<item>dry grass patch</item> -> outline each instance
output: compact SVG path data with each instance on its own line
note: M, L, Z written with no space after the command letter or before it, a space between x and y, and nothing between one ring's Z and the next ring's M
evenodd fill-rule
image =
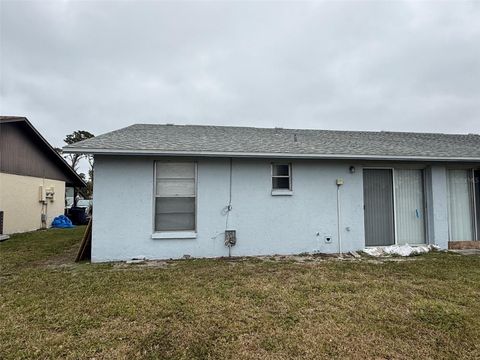
M390 359L427 358L474 359L480 358L480 257L437 253L419 257L414 261L339 261L329 258L312 261L294 261L290 259L195 260L138 264L73 264L72 247L80 240L82 229L38 232L17 236L0 245L1 267L0 292L0 359L30 358L163 359L268 359L367 358ZM61 265L60 259L68 260L68 266Z

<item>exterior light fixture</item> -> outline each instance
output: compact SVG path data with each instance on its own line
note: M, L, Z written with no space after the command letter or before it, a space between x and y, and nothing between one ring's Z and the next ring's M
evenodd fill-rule
M352 172L352 174L355 173L355 167L354 166L350 166L349 170L351 174Z

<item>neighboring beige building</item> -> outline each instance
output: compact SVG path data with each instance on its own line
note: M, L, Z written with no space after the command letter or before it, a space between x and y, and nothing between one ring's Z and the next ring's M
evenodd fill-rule
M0 234L9 234L34 230L49 227L54 217L64 213L65 203L65 186L85 187L84 182L55 150L40 134L25 117L0 116Z

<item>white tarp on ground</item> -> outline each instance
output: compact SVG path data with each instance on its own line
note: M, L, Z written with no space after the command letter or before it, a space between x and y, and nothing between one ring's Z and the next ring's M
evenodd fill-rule
M423 245L411 246L407 244L405 245L395 245L383 247L373 247L364 249L363 252L371 256L376 256L374 257L391 255L402 256L406 257L430 252L430 251L439 249L439 247L432 245Z

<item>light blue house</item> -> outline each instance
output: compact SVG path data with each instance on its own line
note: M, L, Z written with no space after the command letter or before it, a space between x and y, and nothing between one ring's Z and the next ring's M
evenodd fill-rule
M211 257L251 255L346 252L372 246L399 244L434 244L446 249L451 241L480 241L480 136L411 133L334 131L205 126L149 125L138 124L65 147L64 151L95 154L92 261L126 260L141 257L152 259L180 258L186 255L193 257Z

